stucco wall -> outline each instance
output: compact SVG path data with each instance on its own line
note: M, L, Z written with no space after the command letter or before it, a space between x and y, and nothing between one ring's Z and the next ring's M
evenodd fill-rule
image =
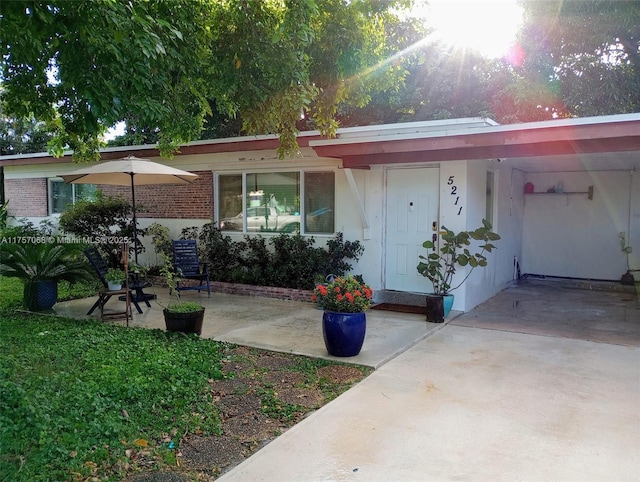
M533 183L535 190L545 194L524 195L524 218L522 260L523 273L576 278L618 280L627 270L626 254L622 252L620 232L624 235L626 244L631 243L634 254L640 249L639 225L640 213L638 180L628 171L598 171L588 172L529 173L525 181ZM562 183L565 194L547 194L546 190ZM592 185L594 190L592 201L586 194L567 194L571 192L585 192Z

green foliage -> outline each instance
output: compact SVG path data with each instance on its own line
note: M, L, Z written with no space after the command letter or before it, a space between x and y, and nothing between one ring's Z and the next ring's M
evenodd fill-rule
M270 284L274 286L285 286L298 289L308 289L314 278L318 273L318 267L326 264L328 252L324 249L314 247L315 239L303 237L299 234L291 235L282 234L270 239L273 250L271 257L271 263L274 268L270 274Z
M36 299L36 289L39 281L64 281L73 282L91 279L92 275L87 262L78 250L77 246L72 244L57 244L53 242L32 243L28 242L12 244L8 242L0 244L0 275L10 278L20 279L24 284L23 307L28 310L35 310L37 306Z
M497 247L490 242L499 240L501 236L491 231L492 225L483 218L483 226L473 231L463 231L455 233L443 226L440 235L441 240L439 251L435 251L436 246L430 239L424 242L423 247L429 250L435 250L426 256L420 255L421 260L417 267L418 272L432 282L434 293L444 295L461 286L475 268L487 266L487 259L484 253L490 252ZM457 286L451 289L451 283L457 266L464 267L468 265L472 268ZM471 239L482 242L477 248L481 251L473 253L466 247L471 244Z
M181 272L175 270L170 257L162 254L160 255L163 260L160 270L160 274L164 277L169 289L170 300L166 308L167 311L178 313L192 313L201 311L203 308L200 304L188 301L181 301L179 292L177 288L180 280Z
M146 229L146 234L152 236L152 241L156 254L170 257L172 254L172 241L170 237L168 227L164 226L160 223L154 222Z
M123 270L116 268L110 268L107 271L106 275L105 273L105 279L109 282L116 283L120 283L124 281L125 279L125 274Z
M176 313L193 313L202 311L203 307L199 304L195 302L187 301L180 301L182 302L174 303L167 307L168 311Z
M241 262L242 258L241 254L246 248L246 243L242 242L235 242L228 236L223 235L221 230L211 223L207 223L200 231L196 228L184 228L181 235L182 239L197 239L199 243L199 252L202 264L208 264L213 280L227 282L237 282L241 272Z
M105 197L99 192L96 201L83 200L68 207L59 219L60 228L65 232L75 235L80 239L94 240L98 243L97 247L109 265L115 267L120 265L122 257L121 252L122 246L118 241L123 238L133 239L132 210L131 203L121 198ZM144 249L141 241L137 245L140 252ZM138 229L137 234L144 235L143 230ZM133 243L129 243L130 249L133 249Z
M47 144L51 138L51 134L47 131L45 123L39 122L32 118L9 118L4 115L4 109L0 104L0 155L10 155L26 153L43 152L47 151Z
M301 289L314 289L314 280L318 277L323 278L330 274L340 276L345 274L353 268L348 260L358 260L365 248L357 241L344 241L343 234L339 232L334 238L327 241L326 249L314 247L315 239L303 237L299 234L282 233L267 239L261 236L245 236L243 241L236 242L212 224L207 224L200 228L184 228L181 235L185 239L198 239L201 262L208 264L212 280L228 282Z
M41 480L68 480L95 476L103 480L123 480L125 463L136 457L126 457L125 450L140 451L142 442L149 445L144 450L161 456L168 434L177 445L182 434L200 430L206 434L219 433L220 422L208 386L208 380L222 378L220 361L223 355L223 344L214 341L156 330L128 329L88 320L70 320L46 317L5 315L0 320L0 349L4 355L0 358L0 472L6 480L22 481Z
M522 79L520 92L531 102L536 102L550 114L581 117L621 113L640 112L640 36L637 31L640 20L640 3L635 1L599 0L550 0L545 2L526 1L522 3L525 10L525 24L520 35L520 44L523 49L523 64L515 69ZM546 99L538 94L545 91L554 103L542 103ZM527 85L531 87L527 93L525 89Z
M96 160L104 128L125 120L129 125L128 135L133 142L157 138L162 155L171 156L178 146L198 137L205 115L212 117L211 104L231 122L240 115L247 133L279 133L281 156L297 151L296 132L302 113L315 119L318 126L330 136L335 130L335 103L366 104L371 90L387 88L399 82L403 72L397 65L382 62L393 49L388 47L385 26L398 20L394 8L406 4L407 0L360 0L356 2L299 0L274 1L160 0L152 2L71 2L57 0L44 4L20 1L0 3L3 37L0 54L4 60L2 74L7 114L16 118L33 117L55 134L48 147L57 156L69 145L78 160Z
M8 216L8 205L9 201L7 200L0 205L0 232L4 231L6 229Z
M106 128L127 117L130 112L137 112L143 124L166 132L166 137L161 137L161 150L170 149L173 142L187 141L198 134L203 113L207 111L202 71L203 61L207 56L209 33L208 27L213 1L176 0L151 2L70 2L56 1L47 3L1 2L3 40L0 51L4 60L2 75L8 114L20 117L32 115L40 121L47 122L57 136L49 146L58 156L65 146L70 146L76 159L95 160L100 136ZM53 64L55 83L47 80Z
M77 246L72 244L58 244L54 242L44 243L19 243L13 244L8 242L0 244L0 275L16 278L26 281L54 280L59 281L65 280L71 282L90 279L91 275L86 262L78 251Z
M372 301L373 291L369 286L350 275L343 277L337 277L328 284L321 284L317 286L314 291L314 300L325 310L334 312L351 313L363 312L370 307Z

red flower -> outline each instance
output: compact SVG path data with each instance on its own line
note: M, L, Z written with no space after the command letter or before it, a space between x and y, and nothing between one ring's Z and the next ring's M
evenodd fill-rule
M354 300L354 296L350 293L346 293L346 295L345 296L348 302L353 302Z
M320 286L317 286L318 292L319 290L320 295L325 296L327 295L328 291L326 287L327 286L322 285L318 285Z
M344 297L342 296L344 295L338 294L336 297L336 298L338 302L342 301Z

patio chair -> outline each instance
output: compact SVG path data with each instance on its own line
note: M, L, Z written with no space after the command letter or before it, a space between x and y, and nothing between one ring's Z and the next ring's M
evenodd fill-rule
M135 307L139 314L144 313L139 305L138 301L143 300L149 308L151 306L147 298L142 292L142 288L150 286L148 282L140 282L136 280L130 280L128 276L128 267L124 266L127 278L124 291L120 292L109 290L107 281L105 277L109 267L97 248L93 247L84 250L84 253L95 272L103 287L99 290L98 299L86 314L91 315L96 308L100 308L103 314L104 306L113 296L117 296L127 303L126 297ZM143 296L140 296L141 292Z
M196 290L199 292L206 289L209 297L211 294L209 273L207 265L201 267L199 261L197 243L195 239L189 240L175 240L172 242L173 252L173 262L174 268L179 278L176 289L179 298L181 291L192 290ZM181 284L180 280L195 280L199 281L199 285L189 284Z

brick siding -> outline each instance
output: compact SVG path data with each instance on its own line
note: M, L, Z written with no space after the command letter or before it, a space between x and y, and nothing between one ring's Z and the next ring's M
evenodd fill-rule
M23 217L27 216L40 217L48 216L47 178L29 178L27 179L11 179L5 180L5 197L9 201L8 208L8 213L10 216Z
M144 185L135 187L137 213L139 217L180 219L184 218L197 219L213 219L213 175L211 171L195 171L199 176L193 184ZM48 216L47 178L30 178L28 179L13 179L5 180L5 189L6 197L9 201L9 215L18 217L25 216ZM119 186L101 185L100 188L106 196L119 196L127 200L131 201L131 188L126 186Z
M175 184L143 185L135 187L136 204L138 217L159 218L172 218L213 219L213 175L211 171L191 171L199 176L193 184ZM106 196L118 196L131 201L131 187L102 185L101 189Z

